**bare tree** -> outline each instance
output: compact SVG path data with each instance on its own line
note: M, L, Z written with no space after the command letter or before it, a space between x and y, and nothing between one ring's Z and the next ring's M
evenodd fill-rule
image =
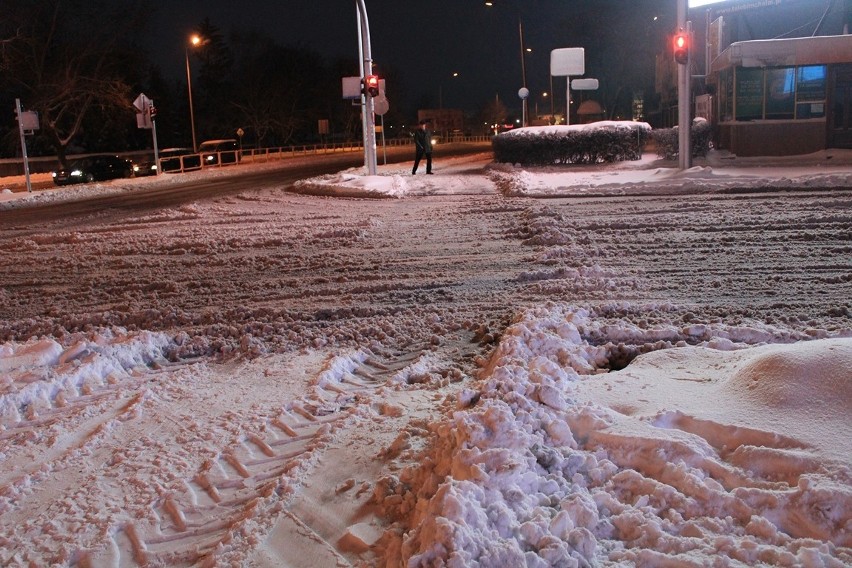
M102 117L122 112L132 121L131 77L142 65L137 65L138 51L132 48L132 40L140 27L143 0L106 1L98 0L4 0L3 17L0 21L0 70L0 84L21 99L27 108L38 112L41 120L41 134L55 150L60 162L65 163L67 147L86 130L103 129L103 122L89 119L95 115Z
M269 136L274 136L278 144L288 143L294 139L304 139L316 134L316 120L325 115L323 111L325 99L341 100L334 87L339 85L339 80L329 88L326 79L328 74L326 65L319 54L303 46L280 46L266 36L253 32L241 32L230 35L237 56L229 105L237 110L234 118L248 125L259 143Z

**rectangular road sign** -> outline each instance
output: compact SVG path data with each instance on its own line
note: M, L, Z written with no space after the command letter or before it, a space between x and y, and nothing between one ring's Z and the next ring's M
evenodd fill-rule
M582 76L585 72L584 48L563 48L559 49L555 49L551 51L550 74L554 76Z
M599 87L599 83L598 79L586 78L588 79L575 79L571 81L571 89L576 90L597 90Z

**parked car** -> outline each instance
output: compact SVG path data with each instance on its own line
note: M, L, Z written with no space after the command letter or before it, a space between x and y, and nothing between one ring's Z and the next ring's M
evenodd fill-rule
M181 156L191 156L195 154L191 148L167 148L158 152L161 167L163 172L176 172L189 169L197 169L200 165L200 159L184 158L184 163L181 162ZM138 163L134 163L134 175L141 176L156 175L158 167L152 156L150 160L142 161Z
M199 154L201 155L204 167L239 162L240 158L239 153L239 149L237 141L232 139L221 139L217 140L210 140L202 142L199 148Z
M122 178L129 178L133 176L133 166L131 161L114 155L94 155L76 160L70 163L68 168L60 168L52 173L53 180L56 185L64 185Z

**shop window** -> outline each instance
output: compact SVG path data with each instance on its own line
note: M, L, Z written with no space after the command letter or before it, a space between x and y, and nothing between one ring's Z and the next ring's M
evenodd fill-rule
M721 121L730 121L734 119L733 107L734 95L733 77L734 73L732 69L725 69L720 72L719 81L719 85L717 90L719 99L719 115Z
M766 70L765 109L764 118L769 119L793 119L795 115L795 68L773 68Z
M737 68L735 72L736 108L736 120L741 121L758 120L763 118L764 91L764 70L761 68Z
M796 86L796 118L802 119L813 118L820 118L825 116L827 68L823 65L803 66L798 68Z
M736 121L743 121L769 119L795 119L821 118L825 116L827 67L823 65L774 68L735 68L733 82L727 75L719 74L723 89L727 79L734 90L733 96L721 101L722 111L732 106L732 98L735 102L734 116Z

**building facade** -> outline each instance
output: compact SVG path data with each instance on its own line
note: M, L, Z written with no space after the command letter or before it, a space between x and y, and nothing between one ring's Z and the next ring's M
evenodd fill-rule
M810 153L829 148L852 148L852 34L776 40L758 40L733 43L712 62L707 82L713 95L713 123L716 128L716 144L738 155L793 155Z
M849 32L852 19L852 0L730 0L691 10L689 16L694 30L690 68L692 77L693 113L709 119L713 125L715 146L741 156L805 154L829 148L852 148L852 36ZM671 81L661 77L658 64L658 90L665 99L671 100ZM669 52L669 68L674 65ZM667 110L676 116L674 107Z

